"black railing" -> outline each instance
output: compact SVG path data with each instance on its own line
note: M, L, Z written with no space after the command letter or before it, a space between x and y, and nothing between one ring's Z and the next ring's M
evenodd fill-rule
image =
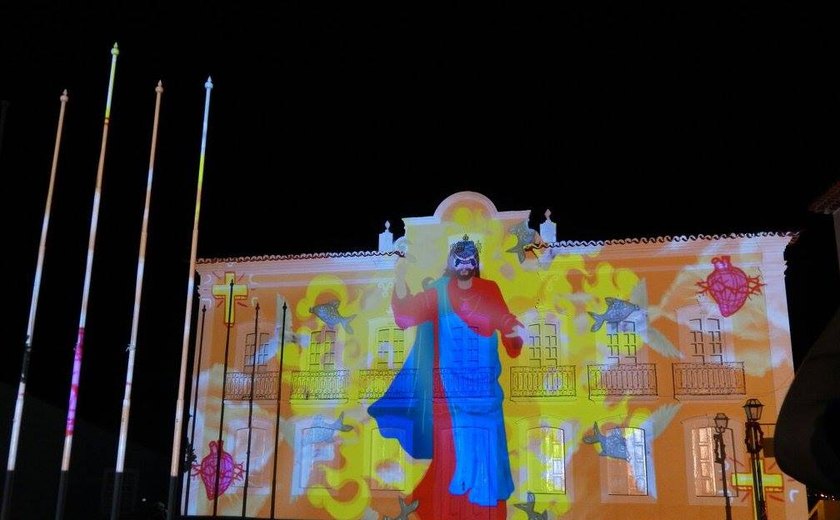
M291 400L346 400L348 396L347 389L349 384L350 370L311 370L309 371L293 371L291 379Z
M393 398L411 398L414 386L414 378L416 374L416 370L410 369L406 369L402 371L398 369L368 369L359 371L360 383L360 387L358 399L363 400L373 400L381 398L390 387L391 391L389 396Z
M745 395L745 375L743 362L726 362L722 363L676 363L672 364L674 391L675 398L686 397L734 395Z
M570 365L560 365L562 366L532 367L515 366L511 368L510 395L512 399L545 398L563 398L576 396L576 384L575 367Z
M588 365L589 397L599 397L625 395L636 396L658 396L657 388L656 365L651 363L642 364L616 364Z
M239 372L228 372L225 387L225 400L248 400L250 397L251 385L251 374ZM254 374L254 400L276 400L277 396L278 374L277 370L272 372L258 372Z

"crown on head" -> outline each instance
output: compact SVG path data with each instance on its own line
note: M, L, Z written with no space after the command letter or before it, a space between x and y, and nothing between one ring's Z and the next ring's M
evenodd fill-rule
M481 244L470 240L468 234L464 234L462 240L452 243L450 247L450 255L455 254L459 256L469 256L473 255L477 256L481 250Z

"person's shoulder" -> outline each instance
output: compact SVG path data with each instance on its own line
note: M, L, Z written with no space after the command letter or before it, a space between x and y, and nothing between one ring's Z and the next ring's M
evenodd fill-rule
M498 290L498 285L495 281L488 279L477 277L473 278L473 284L478 287L483 288L489 289L493 288Z

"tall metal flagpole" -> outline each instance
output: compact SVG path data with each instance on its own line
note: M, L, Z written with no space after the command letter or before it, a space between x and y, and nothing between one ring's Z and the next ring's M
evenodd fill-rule
M17 399L12 422L12 427L2 505L0 512L0 519L5 520L9 519L11 499L17 452L25 395L26 382L32 346L32 340L41 281L47 235L59 153L66 105L69 99L66 88L60 97L61 105L56 134L53 157L40 239L36 269L33 285L32 296L21 370ZM3 101L3 116L5 116L6 101Z
M111 50L112 58L101 147L97 171L96 183L91 221L85 275L78 333L74 353L74 358L65 433L65 438L55 518L59 520L63 519L67 487L77 402L82 359L87 307L89 294L100 199L109 124L117 57L120 53L116 42Z
M195 459L195 454L194 449L197 412L198 394L199 396L198 388L200 377L200 370L203 347L206 313L206 304L201 309L201 316L200 335L198 345L198 352L194 360L195 370L195 382L193 388L193 393L194 397L191 418L192 416L191 432L188 438L189 442L190 458L185 460L191 461ZM190 484L185 487L184 498L184 502L189 503Z
M278 378L278 387L275 427L274 452L273 461L270 510L270 518L275 519L275 505L276 483L277 467L279 444L280 415L281 411L283 361L286 325L287 305L283 300L282 313L282 326L280 334L280 356Z
M235 281L232 277L230 283L229 296L227 302L226 336L224 358L220 412L220 420L218 434L216 457L214 475L214 480L213 517L215 517L217 512L219 492L220 477L221 457L223 449L223 438L224 418L226 387L228 360L231 330L233 326L232 314L234 305L234 285Z
M144 211L143 215L138 258L133 316L130 340L127 348L128 352L128 359L124 397L121 418L116 467L114 479L114 490L112 499L111 520L117 520L119 517L123 476L129 417L131 392L133 377L141 298L144 271L148 224L153 177L161 97L163 90L162 84L160 80L155 89L156 97L147 183Z
M190 261L188 277L185 318L178 394L176 404L172 454L168 503L168 510L173 516L176 509L176 498L180 464L182 460L181 451L182 430L187 363L189 344L191 318L193 301L194 283L201 195L203 181L210 100L210 94L213 87L212 80L209 76L205 84L205 102L198 176Z
M257 362L257 353L259 346L259 315L260 307L258 302L256 302L255 309L254 344L254 349L252 361L252 367L249 396L248 428L246 458L245 477L241 515L244 520L246 513L249 484L250 463L252 440L253 404L254 396L254 384Z

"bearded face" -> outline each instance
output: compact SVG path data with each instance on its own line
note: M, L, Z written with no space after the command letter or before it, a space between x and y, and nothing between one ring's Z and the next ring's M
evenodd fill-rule
M468 280L476 275L478 264L477 259L475 255L461 256L457 254L450 255L450 272L454 273L456 278L459 280Z

